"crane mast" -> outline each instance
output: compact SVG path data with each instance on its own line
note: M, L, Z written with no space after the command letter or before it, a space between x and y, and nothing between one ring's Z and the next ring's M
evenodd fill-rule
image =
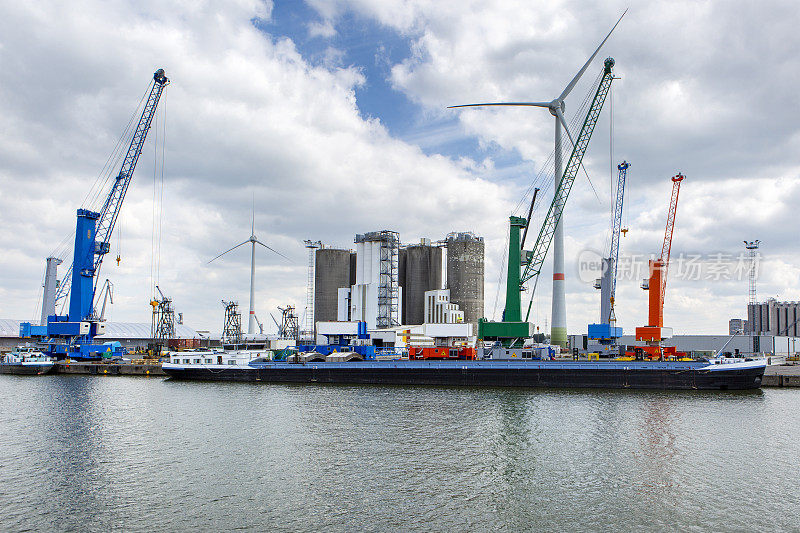
M663 312L669 263L678 201L681 184L685 177L680 173L671 178L673 185L661 253L658 259L649 261L650 278L642 283L642 288L648 291L648 322L647 326L636 328L636 339L648 343L644 350L651 357L658 357L662 356L661 341L672 336L672 329L663 327Z

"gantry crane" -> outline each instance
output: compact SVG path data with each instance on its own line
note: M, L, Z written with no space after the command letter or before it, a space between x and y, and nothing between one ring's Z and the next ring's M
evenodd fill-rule
M619 239L622 228L622 217L627 169L631 166L626 160L618 165L618 179L615 202L614 215L612 224L611 243L609 256L602 259L601 278L597 280L594 287L601 290L600 322L596 324L590 324L588 328L588 338L599 341L602 345L613 345L618 337L622 335L622 328L616 327L616 320L614 306L618 267L619 245Z
M24 336L38 336L47 339L52 354L60 357L87 358L96 358L98 353L104 351L106 347L93 345L93 338L103 332L104 326L97 315L94 305L98 276L104 257L110 250L110 240L122 205L163 91L169 82L163 69L158 69L153 75L148 97L117 176L99 212L81 208L77 212L77 221L72 265L64 280L70 279L71 283L61 283L55 291L55 302L62 301L69 296L69 315L49 315L46 326L32 327L30 323L21 323L20 334Z
M644 350L651 358L663 356L661 342L672 336L672 328L664 328L663 323L663 312L667 278L676 213L680 188L685 177L680 173L671 178L673 185L664 238L660 255L658 259L649 261L649 278L642 283L642 288L648 291L649 309L647 326L636 328L636 340L647 342Z
M504 342L512 342L516 339L528 337L532 334L528 320L532 306L529 304L525 320L521 322L521 294L527 281L535 280L531 295L531 302L542 267L571 190L614 77L612 71L614 64L613 58L606 58L603 73L577 139L537 238L535 245L531 251L523 250L519 233L530 224L526 218L511 216L509 220L509 243L507 273L506 302L502 322L479 321L479 338L500 340Z

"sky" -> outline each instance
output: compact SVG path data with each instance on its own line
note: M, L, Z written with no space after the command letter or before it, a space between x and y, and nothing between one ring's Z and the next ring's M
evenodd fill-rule
M800 81L798 10L793 1L511 1L364 0L135 2L70 1L1 2L0 8L0 318L38 319L45 258L56 251L69 253L77 208L85 202L158 67L171 78L132 181L100 276L115 285L109 320L149 322L153 286L157 284L194 329L221 331L224 299L248 305L250 253L244 246L209 264L212 257L249 238L254 207L256 236L289 259L257 249L257 313L269 332L279 305L305 306L307 261L304 239L320 240L328 246L351 248L355 234L384 229L397 230L405 243L443 239L450 231L471 231L486 238L486 317L499 319L504 303L504 263L509 215L525 213L531 187L542 187L531 226L536 234L552 197L553 119L545 109L532 108L448 110L447 105L492 101L550 101L560 93L627 7L627 14L566 101L566 114L577 136L581 104L592 94L605 57L615 57L615 80L565 211L568 331L572 334L599 320L599 297L589 265L608 250L616 164L626 159L631 165L627 178L616 313L619 325L629 332L646 322L647 297L640 287L647 259L661 250L673 175L684 174L677 213L664 322L678 333L726 333L729 318L745 316L748 291L743 240L759 239L758 299L800 300L800 244L793 229L800 192L800 126L796 88ZM548 330L552 271L549 258L534 298L531 320Z

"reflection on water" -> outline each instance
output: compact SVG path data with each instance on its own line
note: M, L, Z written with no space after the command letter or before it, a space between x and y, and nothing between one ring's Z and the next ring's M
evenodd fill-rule
M797 502L781 495L796 492L800 391L773 390L737 393L268 385L175 382L141 378L70 376L17 377L0 375L0 394L5 402L0 414L0 497L4 503L0 530L41 529L74 530L278 529L287 531L352 530L587 530L698 529L723 531L796 528Z

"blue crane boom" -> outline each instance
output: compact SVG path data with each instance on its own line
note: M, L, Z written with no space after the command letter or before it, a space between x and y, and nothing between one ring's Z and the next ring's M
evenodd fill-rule
M624 193L627 169L631 166L624 160L618 167L618 179L611 239L611 246L609 256L611 260L612 276L610 303L611 307L609 321L614 320L614 301L616 288L618 268L619 242L622 220Z
M95 274L97 275L104 257L110 250L110 238L112 234L124 199L149 130L162 93L169 81L163 69L158 69L153 76L153 84L120 170L100 212L100 217L97 222L96 239L98 247L94 264Z

